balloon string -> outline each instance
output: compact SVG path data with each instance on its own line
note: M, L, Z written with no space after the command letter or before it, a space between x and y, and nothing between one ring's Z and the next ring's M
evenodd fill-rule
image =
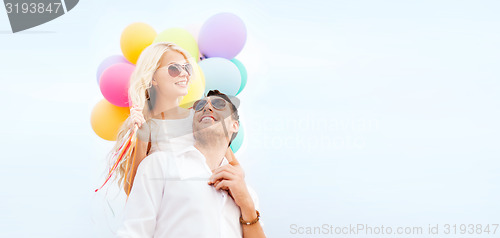
M132 168L135 168L136 150L137 149L133 149L132 158ZM132 173L129 179L130 181L129 180L129 185L127 193L127 199L129 195L132 187L132 175L133 177ZM133 140L135 141L135 144L137 144L137 140L136 136ZM132 171L134 171L133 169Z
M125 144L125 142L128 138L128 137L130 134L131 130L129 130L123 138L121 142L121 144L119 148L115 151L111 157L115 157L122 149ZM111 172L111 168L110 171L108 172Z
M136 124L133 129L129 130L126 135L129 135L129 137L125 139L125 143L124 143L120 146L118 151L114 153L113 158L119 151L120 153L119 157L118 158L110 170L109 169L108 175L104 183L97 189L94 191L96 192L104 187L104 186L109 180L112 176L118 166L118 165L123 158L125 154L129 154L129 149L131 146L132 142L131 140L135 135L138 128ZM126 144L126 146L124 147L122 146ZM131 147L135 147L135 145L134 145ZM123 150L120 149L124 148ZM132 131L132 133L129 132Z
M136 146L137 144L136 136L136 132L139 126L135 125L134 130L134 132L130 140L132 144L131 148L132 148L128 153L128 158L129 158L126 163L125 173L124 182L125 184L128 180L127 179L129 174L129 170L131 165L132 160L130 159L131 157L131 155L133 152L135 157Z
M131 160L130 159L126 162L125 175L124 179L124 183L125 185L128 181L129 170L131 162ZM131 149L134 150L135 152L135 149Z
M95 190L95 192L96 192L102 188L109 180L118 166L119 163L123 157L124 152L129 148L130 144L131 143L128 143L125 149L126 150L123 150L116 162L110 171L107 177L107 178L101 187Z

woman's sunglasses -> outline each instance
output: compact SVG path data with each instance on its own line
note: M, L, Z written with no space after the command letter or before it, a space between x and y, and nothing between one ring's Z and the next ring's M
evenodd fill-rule
M214 108L218 110L222 110L224 109L226 105L226 101L224 99L218 98L214 98L210 100L210 103L213 107ZM196 112L200 111L207 105L208 101L207 99L200 99L193 104L193 108Z
M166 68L168 68L168 72L171 77L176 77L180 75L182 71L182 70L186 71L189 76L191 76L193 72L193 68L191 64L188 63L183 65L175 63L170 65Z

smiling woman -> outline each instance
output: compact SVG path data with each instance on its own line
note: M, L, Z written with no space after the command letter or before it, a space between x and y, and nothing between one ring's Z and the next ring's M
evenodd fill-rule
M122 127L119 133L117 143L112 152L118 151L121 145L121 140L136 123L139 128L138 133L138 139L132 155L125 157L120 163L118 168L119 174L119 184L123 185L124 190L128 195L132 186L137 168L142 160L150 153L159 149L158 143L169 136L181 138L182 144L171 141L165 141L171 148L187 143L193 143L188 136L193 133L189 129L192 116L189 110L179 107L182 97L188 94L188 83L197 76L193 71L193 60L188 53L173 43L161 42L147 47L141 54L137 62L135 70L131 77L129 92L129 99L134 106L131 110L131 114Z

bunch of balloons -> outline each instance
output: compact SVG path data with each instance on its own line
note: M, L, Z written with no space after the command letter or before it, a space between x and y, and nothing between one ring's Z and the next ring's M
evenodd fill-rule
M91 114L91 124L95 133L104 140L115 141L120 127L129 115L129 107L128 92L131 75L135 68L136 63L142 51L151 44L158 42L173 42L190 53L198 62L196 67L201 73L201 79L190 82L188 93L179 104L185 107L191 107L193 102L199 99L210 90L216 89L228 95L236 96L245 88L247 81L247 72L244 65L238 60L234 58L243 49L247 36L245 24L239 17L231 13L219 13L209 18L202 26L198 32L191 32L182 28L170 28L159 33L146 23L132 23L124 29L121 35L120 43L122 55L113 55L103 60L98 67L96 76L97 82L104 97L101 101L96 104ZM231 145L232 150L236 152L242 145L244 133L241 125L239 133ZM197 35L198 40L192 35Z

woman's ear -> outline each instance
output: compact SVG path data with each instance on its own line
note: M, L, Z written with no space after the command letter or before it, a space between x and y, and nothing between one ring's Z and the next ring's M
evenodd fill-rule
M152 85L157 86L158 85L156 80L153 76L152 81Z

